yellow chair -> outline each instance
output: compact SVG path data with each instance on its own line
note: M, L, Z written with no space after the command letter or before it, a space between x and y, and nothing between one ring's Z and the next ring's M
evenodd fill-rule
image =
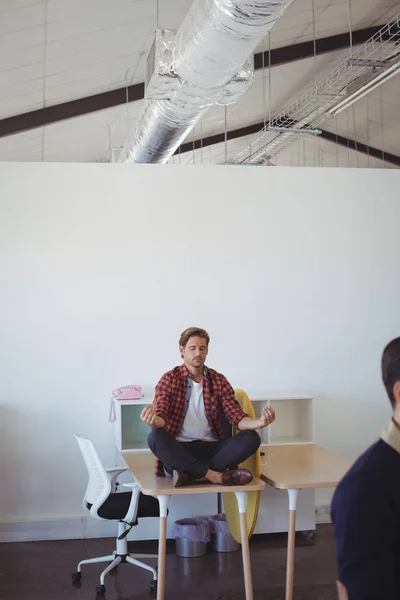
M240 527L238 505L234 494L223 493L224 510L226 515L229 528L234 539L239 543L241 543ZM254 491L248 493L247 506L246 512L247 516L247 524L249 539L253 533L257 521L260 498L260 492ZM242 468L247 468L252 472L254 476L261 477L261 461L260 448L254 454L238 466ZM244 412L254 418L255 414L251 401L245 392L238 388L235 392L235 396L241 407Z

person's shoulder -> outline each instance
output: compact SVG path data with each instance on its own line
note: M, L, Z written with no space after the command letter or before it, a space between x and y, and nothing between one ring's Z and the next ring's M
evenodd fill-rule
M177 366L172 369L164 373L161 377L158 383L168 381L173 381L177 379L181 376L181 366Z
M358 458L350 471L362 472L366 472L370 474L375 473L380 476L384 473L386 467L390 468L394 463L397 469L400 461L400 454L388 445L381 437L377 442L371 446Z
M342 482L350 482L359 479L360 477L367 476L368 478L375 477L379 478L383 476L384 472L390 453L386 451L390 448L380 439L371 446L357 459L344 477Z
M348 505L350 496L357 501L366 498L370 501L372 495L382 493L389 483L393 481L393 468L398 469L400 461L400 455L394 456L391 449L384 441L380 439L363 453L355 462L339 483L335 491L332 505L333 509L343 502Z
M209 367L206 367L208 373L211 378L218 381L223 382L228 382L228 380L225 375L222 374L217 371L216 370Z

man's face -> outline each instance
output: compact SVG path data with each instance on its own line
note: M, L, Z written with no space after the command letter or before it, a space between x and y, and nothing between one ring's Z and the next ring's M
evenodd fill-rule
M202 368L205 362L208 352L208 348L206 340L207 339L196 336L189 337L189 339L185 347L181 346L180 349L182 355L185 363L193 367L198 368Z

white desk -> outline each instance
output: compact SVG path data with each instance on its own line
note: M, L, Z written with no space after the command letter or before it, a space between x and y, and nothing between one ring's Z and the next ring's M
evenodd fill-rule
M286 575L286 600L293 600L294 562L295 535L296 525L296 512L297 502L300 490L306 488L322 488L335 487L351 465L350 461L344 457L336 454L321 446L314 444L304 444L306 445L267 446L262 449L265 454L262 458L262 479L272 486L278 489L287 489L289 497L289 522Z

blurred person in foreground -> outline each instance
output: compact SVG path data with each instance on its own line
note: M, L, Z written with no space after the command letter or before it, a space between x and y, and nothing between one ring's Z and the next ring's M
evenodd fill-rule
M393 415L381 438L358 459L338 485L332 503L332 519L334 527L338 568L338 591L340 600L400 600L400 338L396 338L387 345L382 355L382 378L393 409Z

